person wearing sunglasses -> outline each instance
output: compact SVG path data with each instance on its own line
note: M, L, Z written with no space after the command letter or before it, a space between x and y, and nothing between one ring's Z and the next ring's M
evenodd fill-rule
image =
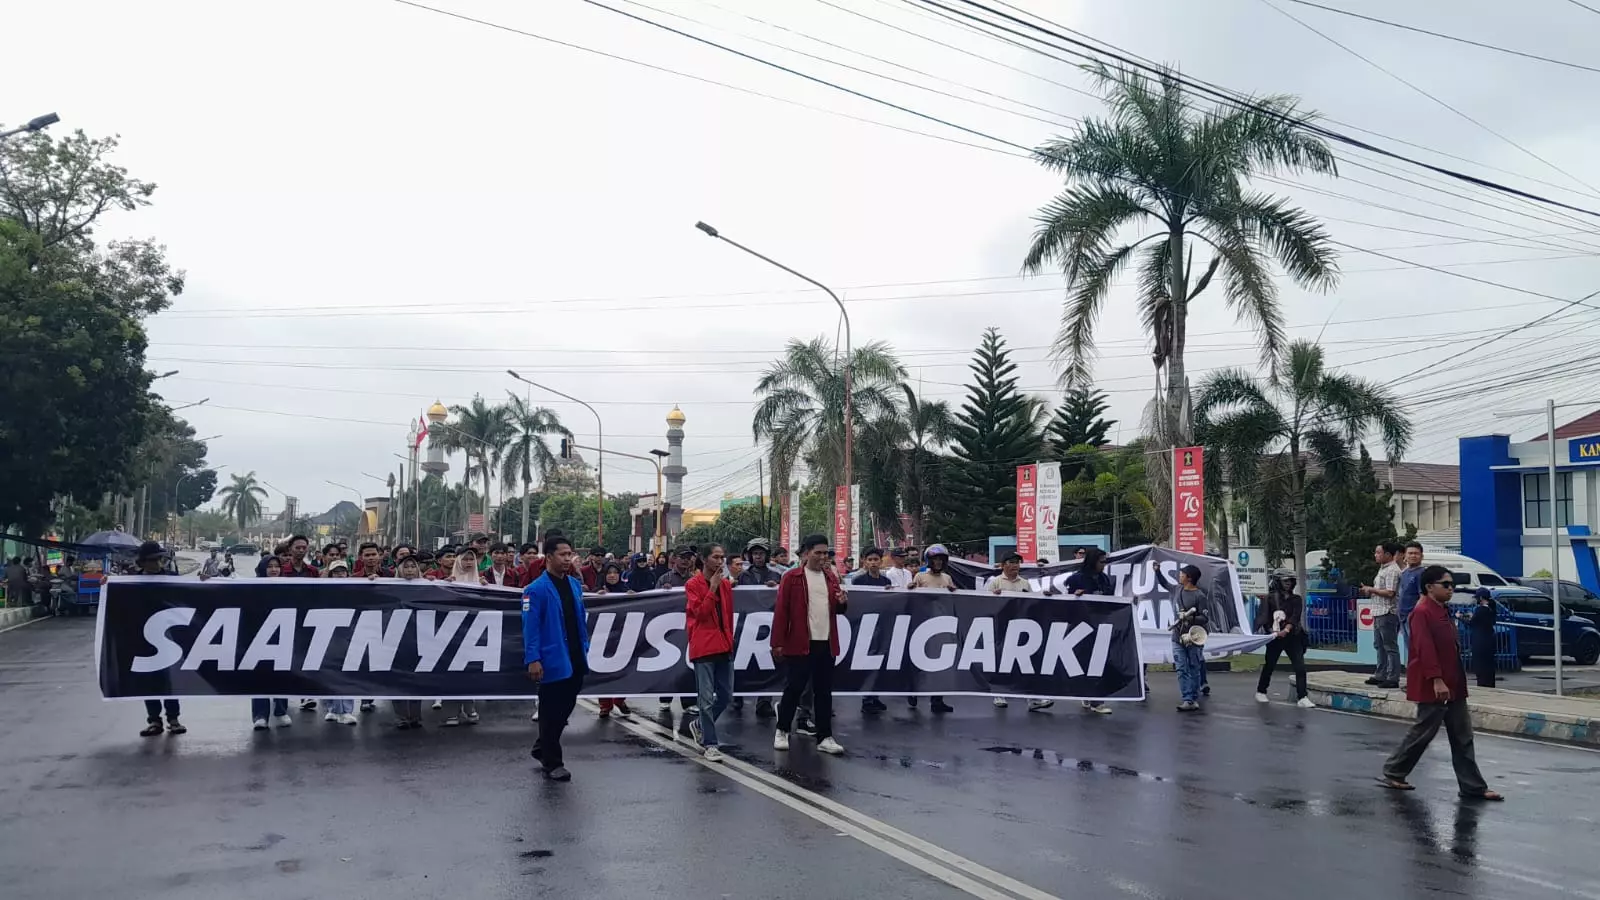
M1406 697L1417 704L1417 721L1404 736L1399 747L1385 761L1379 783L1392 790L1409 791L1415 788L1406 780L1441 727L1445 727L1460 795L1468 799L1499 801L1503 796L1489 789L1475 759L1472 725L1467 704L1466 674L1459 651L1457 627L1447 609L1454 587L1449 569L1432 564L1420 572L1421 594L1409 620L1410 652L1406 669Z

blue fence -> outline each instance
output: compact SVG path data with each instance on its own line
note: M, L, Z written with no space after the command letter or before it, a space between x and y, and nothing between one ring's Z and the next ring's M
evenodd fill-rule
M1517 645L1516 628L1505 624L1495 624L1496 649L1495 658L1496 671L1507 672L1521 671L1521 664ZM1472 664L1472 656L1470 644L1470 630L1468 624L1457 620L1458 644L1463 663L1470 671Z
M1342 597L1333 593L1313 592L1307 602L1306 627L1310 649L1341 650L1355 650L1358 639L1358 622L1354 597ZM1255 621L1261 600L1254 596L1245 596L1246 611L1251 624Z

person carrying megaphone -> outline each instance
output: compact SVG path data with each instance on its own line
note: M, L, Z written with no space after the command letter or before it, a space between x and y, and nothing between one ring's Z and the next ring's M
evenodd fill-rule
M1177 671L1181 700L1177 708L1181 711L1196 711L1200 709L1199 701L1204 667L1203 647L1209 622L1205 594L1197 587L1202 573L1197 566L1190 564L1178 569L1179 589L1174 598L1174 604L1177 614L1172 625L1174 663Z

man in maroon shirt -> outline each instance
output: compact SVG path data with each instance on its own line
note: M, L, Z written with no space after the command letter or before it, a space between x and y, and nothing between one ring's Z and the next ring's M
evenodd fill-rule
M281 577L306 577L315 578L320 576L318 569L306 560L309 543L308 538L303 535L294 535L289 540L289 561L283 566Z
M393 577L393 573L382 566L381 551L378 545L373 542L362 542L358 548L358 558L352 572L352 577Z
M1459 653L1457 627L1445 607L1452 595L1453 585L1450 569L1433 564L1421 571L1421 597L1409 619L1410 653L1406 668L1406 697L1417 704L1417 720L1385 763L1380 783L1393 790L1410 791L1414 787L1406 780L1442 724L1446 730L1460 796L1471 799L1502 801L1503 796L1489 789L1476 763L1465 673Z

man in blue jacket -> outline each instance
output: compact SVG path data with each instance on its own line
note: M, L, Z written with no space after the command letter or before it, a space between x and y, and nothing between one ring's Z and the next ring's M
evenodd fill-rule
M537 683L540 712L539 735L530 753L541 764L548 780L567 782L572 776L564 765L561 738L573 711L588 667L586 660L589 643L585 608L582 601L583 586L575 574L575 554L568 538L553 535L544 541L545 572L523 589L522 614L525 661L529 678Z

